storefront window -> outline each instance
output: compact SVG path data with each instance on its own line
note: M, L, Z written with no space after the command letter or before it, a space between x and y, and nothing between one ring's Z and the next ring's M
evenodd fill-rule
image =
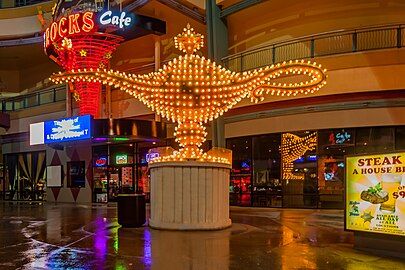
M108 202L107 195L107 180L108 182L107 176L107 172L106 168L96 167L93 170L93 182L94 180L93 189L94 202L104 203Z
M46 163L45 152L28 152L30 153L9 154L5 155L5 176L3 188L4 192L4 198L8 200L45 200L46 176Z
M116 197L121 193L126 194L131 193L135 193L135 172L134 168L135 164L136 144L130 143L125 144L118 144L109 146L109 155L110 165L108 169L108 200L112 201L116 200Z
M148 168L148 164L146 156L147 156L148 152L151 147L148 143L142 143L138 151L138 159L139 157L137 169L138 179L138 192L141 192L146 194L149 195L150 191L150 178ZM164 145L157 145L156 143L152 145L154 147L159 147Z
M311 131L304 131L306 132L283 133L281 139L281 148L282 178L284 195L283 198L283 207L306 207L308 208L317 207L317 157L316 153L317 139L317 132Z
M230 183L230 205L251 206L251 188L252 166L252 140L249 136L248 138L239 138L231 139L227 141L227 148L233 150L232 158L233 160Z
M95 202L104 203L108 202L108 198L107 194L108 190L108 158L109 160L108 151L108 145L102 145L93 147L93 199Z
M148 164L147 155L150 149L159 147L163 147L170 146L176 149L179 147L177 142L173 138L166 141L156 142L143 142L138 144L137 157L137 164L136 168L137 172L137 192L145 194L146 198L146 202L150 200L150 176L148 168Z
M361 153L385 152L394 150L394 128L390 127L375 127L371 128L360 128L356 129L356 152L360 154Z
M113 167L113 166L108 168L108 200L111 201L115 201L117 197L120 192L119 170L119 168L117 167Z
M146 194L146 200L149 200L150 187L150 180L148 168L148 164L146 158L148 152L151 148L167 146L167 142L162 141L160 142L152 142L128 143L104 145L98 145L93 147L93 177L94 181L93 190L93 200L96 202L102 202L115 201L119 194L142 193Z
M93 177L94 181L93 190L94 198L92 199L96 202L101 202L114 201L120 193L135 193L135 160L136 144L130 143L125 144L103 145L93 146Z
M252 206L281 207L282 205L282 183L280 179L280 154L281 134L272 134L270 135L266 135L253 137L253 175Z
M405 127L375 127L371 128L354 128L313 131L292 132L279 134L271 134L248 137L233 138L227 140L227 148L233 151L233 160L230 183L230 201L231 205L275 207L330 208L343 208L344 199L345 171L345 156L357 153L387 152L405 149Z
M395 146L396 150L401 150L405 149L405 127L398 127L396 128L395 139Z
M336 129L332 130L323 130L318 132L318 180L319 202L319 208L343 208L344 194L343 196L344 189L345 177L344 173L345 169L345 155L352 154L354 153L355 131L354 129Z

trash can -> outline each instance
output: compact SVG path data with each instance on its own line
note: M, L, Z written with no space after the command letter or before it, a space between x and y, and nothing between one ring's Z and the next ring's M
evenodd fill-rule
M117 202L118 222L123 227L141 227L146 221L146 212L145 199L145 195L141 194L119 194L117 198Z

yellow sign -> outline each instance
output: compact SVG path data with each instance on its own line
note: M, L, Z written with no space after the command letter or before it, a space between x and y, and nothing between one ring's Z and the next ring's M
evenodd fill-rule
M405 236L405 152L400 153L396 153L361 156L346 157L346 229L360 231L397 235Z

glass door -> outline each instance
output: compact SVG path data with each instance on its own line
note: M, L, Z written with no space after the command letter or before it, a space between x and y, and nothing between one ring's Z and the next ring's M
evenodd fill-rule
M94 191L94 201L98 203L107 203L108 201L107 191L108 189L108 171L107 167L95 167L93 170L94 188L93 193Z
M116 201L116 197L118 196L120 189L119 172L119 168L117 167L109 167L108 180L108 201Z
M137 167L138 172L137 177L138 175L138 188L137 192L145 194L145 197L148 202L150 199L150 177L148 168L147 163L139 163Z
M230 178L230 188L229 186L230 197L229 197L231 205L244 206L251 206L252 172L252 151L251 147L252 145L252 141L250 137L248 138L239 138L231 139L227 141L227 148L232 150L233 157L232 158L233 162L232 167Z

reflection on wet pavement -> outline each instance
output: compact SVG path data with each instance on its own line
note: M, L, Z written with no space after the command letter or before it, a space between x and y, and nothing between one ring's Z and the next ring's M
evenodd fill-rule
M364 252L357 251L352 248L352 233L343 231L343 212L335 210L294 210L243 208L231 208L231 216L234 226L224 231L195 232L161 231L145 227L134 229L121 228L117 223L116 211L114 207L59 204L60 205L0 202L0 269L114 269L118 270L131 269L173 269L177 270L188 269L208 270L217 269L351 269L355 270L368 269L405 269L405 262L398 259L378 257Z

